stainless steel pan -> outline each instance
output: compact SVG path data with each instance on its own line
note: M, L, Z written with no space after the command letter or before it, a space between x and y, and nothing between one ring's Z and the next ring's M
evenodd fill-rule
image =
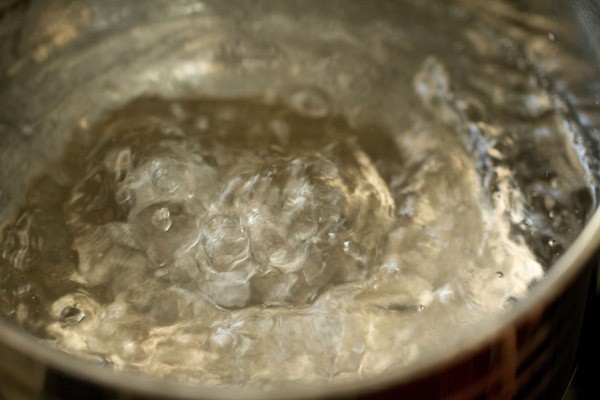
M119 372L49 348L8 321L0 320L0 391L7 399L44 398L54 399L75 398L122 399L163 398L189 399L204 398L331 398L371 396L414 399L444 398L453 399L561 398L576 366L580 337L590 296L595 295L597 260L595 256L600 244L600 214L595 213L567 251L550 267L546 277L533 288L529 296L504 314L474 330L457 332L460 341L436 354L420 358L409 371L390 369L380 375L348 384L321 386L295 386L272 390L208 388L155 380L125 372ZM48 1L6 0L0 4L0 217L6 220L23 194L22 182L39 171L59 153L64 133L57 133L56 126L71 126L77 113L62 109L56 118L49 117L77 85L105 85L88 107L124 102L123 92L102 80L108 75L132 73L119 66L133 58L171 57L167 49L178 44L153 43L155 33L191 29L192 23L219 28L219 23L231 27L234 18L263 16L275 10L300 17L306 12L321 13L331 20L364 14L364 19L380 18L383 9L390 19L402 14L402 1L338 2L291 1L287 2L251 1L213 2L189 1ZM522 30L540 32L569 49L568 68L552 68L552 52L540 52L544 83L564 100L571 119L579 125L588 153L586 160L592 178L598 175L600 159L600 3L594 0L571 1L485 2L463 0L456 3L493 28L517 37ZM215 76L202 82L202 91L213 94L243 95L278 78L273 76L250 83L238 74L226 79ZM220 55L252 61L249 68L282 56L267 45L258 45L241 52ZM126 94L131 98L162 78L160 74L150 78L141 74ZM185 82L185 64L175 71ZM178 53L173 65L186 59Z

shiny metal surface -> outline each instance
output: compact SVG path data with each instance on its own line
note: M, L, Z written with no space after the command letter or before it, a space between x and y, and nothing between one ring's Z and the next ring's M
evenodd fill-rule
M511 396L526 398L555 395L565 388L575 361L574 356L592 270L597 267L592 260L600 244L600 214L596 213L569 249L560 257L526 299L498 319L488 321L477 330L460 332L459 344L418 360L409 371L391 369L378 376L357 382L322 386L294 386L272 390L208 388L155 380L125 372L119 373L46 347L11 324L0 321L0 373L8 378L0 380L0 392L5 391L6 398L35 398L52 396L43 392L61 392L60 383L65 377L107 388L105 393L96 388L91 390L101 398L275 398L307 398L359 396L377 393L391 397L403 394L412 398L507 398ZM37 64L49 63L48 71L23 84L29 94L35 92L36 80L56 80L54 96L69 96L70 87L60 86L61 75L80 70L85 63L86 47L76 40L78 36L87 31L91 43L105 30L128 30L127 19L152 19L140 9L130 8L111 2L96 3L96 9L81 1L34 2L30 4L16 0L0 5L0 66L6 71L2 83L10 82L11 77L35 70ZM598 171L600 147L600 81L596 73L600 60L599 4L590 2L534 2L523 12L521 21L503 17L504 7L493 7L486 22L503 30L512 24L528 24L528 13L548 15L557 38L578 47L577 62L582 65L567 72L551 69L545 76L550 86L567 101L570 113L585 131L589 150L588 167L594 171ZM25 177L36 173L48 158L59 152L55 135L33 140L29 135L30 125L19 123L16 131L11 115L22 115L34 121L53 99L50 93L25 103L13 85L0 100L3 108L0 142L3 171L0 198L0 216L6 217L22 193L17 184L5 178L11 175ZM212 93L244 93L265 82L250 82L243 76L221 81L217 78L200 82L202 90ZM159 25L167 31L180 29L188 14L206 12L204 2L181 1L163 10L164 15L184 18L173 25ZM121 73L118 61L128 58L124 48L104 64L90 67L88 75L81 74L79 84L90 83L98 71L111 70ZM256 65L278 58L277 51L270 47L257 45L240 53ZM145 50L154 47L155 54L168 53L169 43L153 47L146 30L129 29L128 38ZM118 88L104 87L96 99L99 109L106 103L124 101ZM75 57L65 66L52 57L64 47L73 51L82 50L80 58ZM164 71L156 71L154 77L139 79L139 90L162 78ZM80 109L60 114L61 122L78 120ZM180 74L180 82L186 82L190 70L182 64L173 68ZM110 51L120 48L109 41L99 43L95 51ZM241 54L224 51L220 53L226 65ZM15 40L15 31L38 39L27 42ZM240 1L237 13L242 13L253 3ZM22 164L24 153L37 161ZM479 3L466 1L467 7L486 7ZM157 1L145 7L158 7L166 3ZM312 6L316 3L304 2L299 8ZM210 64L193 67L210 70ZM211 25L211 19L207 17L204 23ZM10 101L12 93L18 101ZM126 71L131 77L136 71ZM204 41L220 39L207 37ZM174 88L166 87L165 94Z

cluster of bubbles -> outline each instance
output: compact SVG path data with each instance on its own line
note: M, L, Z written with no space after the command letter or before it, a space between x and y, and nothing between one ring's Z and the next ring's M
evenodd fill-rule
M409 366L418 356L457 344L447 331L480 323L483 317L506 309L544 275L540 260L549 265L573 237L555 234L581 225L589 194L568 163L535 162L555 174L550 187L543 187L533 169L519 168L529 137L553 150L563 145L542 120L530 136L521 136L492 124L490 106L455 89L448 65L428 56L414 74L411 97L420 107L402 132L388 132L376 127L350 128L349 117L336 116L324 91L302 87L279 103L273 99L171 101L153 98L139 98L75 138L58 173L42 177L40 186L32 185L30 203L4 232L0 273L0 303L3 312L61 349L118 368L129 368L160 376L212 385L271 384L282 381L328 381L378 373L392 366ZM543 91L538 90L529 99L500 110L520 120L525 112L534 119L552 111ZM52 287L43 286L49 270L59 283ZM511 102L515 97L496 95L494 102Z
M141 98L112 115L74 142L63 168L72 176L56 190L30 198L53 198L61 211L49 224L65 231L72 239L62 260L62 281L48 297L49 311L38 310L23 300L40 289L34 284L23 288L15 318L29 325L33 315L48 315L36 323L58 348L119 368L135 368L151 374L207 384L264 384L291 380L318 381L374 374L396 364L409 365L425 348L439 345L441 328L478 321L476 314L503 310L509 300L525 295L529 282L542 276L542 269L526 246L512 242L506 217L477 196L478 179L459 141L432 142L426 131L404 134L402 146L382 130L370 129L368 136L349 127L345 119L332 115L327 98L319 91L308 88L295 93L286 105L252 101L191 100L179 102ZM57 239L37 230L41 213L30 207L6 233L4 258L26 267L33 258L45 260L39 244L49 246ZM445 69L428 60L415 79L415 89L425 103L448 95Z
M227 131L195 148L181 135L171 135L173 131L184 132L185 124L175 127L150 121L145 129L155 132L145 139L156 141L138 154L136 146L122 146L129 133L116 128L91 157L95 162L81 181L75 184L68 201L67 218L72 229L77 232L74 247L79 256L79 272L88 284L98 285L137 269L142 274L149 270L162 279L174 282L185 281L189 290L222 308L240 308L249 305L277 306L310 304L329 285L366 279L393 219L394 204L386 185L369 158L351 137L338 136L317 151L309 152L301 146L282 148L258 158L252 149L237 148L227 140ZM273 124L281 131L286 122L277 119ZM280 140L277 135L267 131L267 140ZM235 117L221 109L220 115L230 120ZM310 106L311 117L316 107Z

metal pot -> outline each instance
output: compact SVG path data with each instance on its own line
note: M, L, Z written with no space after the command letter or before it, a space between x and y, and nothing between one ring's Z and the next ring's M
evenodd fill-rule
M367 25L393 28L411 24L434 36L444 36L444 27L425 27L422 15L408 13L405 2L238 1L231 3L185 0L171 1L30 1L10 0L0 5L0 86L0 218L6 221L24 196L23 183L58 157L70 131L98 117L102 111L149 91L165 96L199 93L210 96L246 96L267 90L284 91L292 84L306 84L335 91L337 73L341 70L352 76L365 75L352 90L360 96L333 99L343 109L366 103L380 108L381 114L394 112L377 99L388 93L392 81L404 79L398 69L412 69L409 59L399 67L384 55L379 70L362 69L365 61L376 63L380 44L368 36L334 37L338 31L328 28L338 23L364 33ZM113 370L48 347L13 324L0 319L0 391L7 399L44 398L53 399L76 398L295 398L386 397L465 399L561 398L576 367L580 336L596 289L596 253L600 240L600 215L596 212L567 250L550 267L545 278L534 287L528 297L503 314L470 331L457 331L455 343L441 352L418 359L409 370L392 368L377 376L351 383L309 387L295 386L269 390L208 388L164 381ZM523 52L543 86L564 101L564 112L578 127L594 197L597 193L600 129L597 125L600 93L597 78L600 4L595 1L534 1L522 6L506 1L482 2L459 0L449 8L456 21L477 21L519 44L508 50ZM386 38L400 48L415 46L392 29ZM563 58L552 45L570 49L568 58ZM326 57L335 47L341 54L336 60ZM440 57L452 59L452 50ZM329 60L328 65L317 65L319 60ZM589 204L590 216L596 205Z

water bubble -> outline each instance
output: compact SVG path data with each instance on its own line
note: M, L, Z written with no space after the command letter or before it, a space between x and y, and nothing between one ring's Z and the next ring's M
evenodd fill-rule
M296 214L296 217L292 221L290 225L289 235L296 238L301 241L306 241L314 238L317 233L319 226L316 214L309 209L306 209Z
M275 248L269 255L269 263L276 268L285 273L289 273L298 271L303 267L306 251L304 247L295 243L289 243L284 247Z
M77 325L79 329L86 329L95 327L96 322L99 309L99 305L92 297L87 294L75 292L66 295L58 299L51 304L51 311L53 318L57 322L53 333L59 336L68 335L72 335L73 332L70 327Z
M159 202L146 207L131 218L131 226L132 232L139 246L145 250L149 258L154 264L161 266L173 260L177 255L187 251L194 247L199 240L199 223L193 207L188 202Z
M548 245L551 247L553 247L557 245L557 241L553 239L551 239L548 241Z
M172 289L160 290L163 288L159 285L155 285L155 289L150 286L152 285L146 285L146 297L141 305L143 307L145 314L154 319L154 322L160 325L170 325L177 322L177 320L183 317L180 305L182 304L181 298L177 291ZM139 301L141 296L136 299Z
M162 207L155 211L152 217L152 222L156 228L165 232L168 231L172 224L170 217L170 213L168 207Z
M85 318L85 313L79 309L75 307L70 306L66 306L61 310L60 315L60 321L66 325L70 325L77 324Z
M171 169L162 167L157 167L152 175L152 179L155 186L161 191L168 193L172 193L176 191L180 186L180 180L175 176L175 172Z
M213 283L211 293L214 302L218 305L225 308L240 308L246 306L250 300L251 294L250 286L249 282L244 282L229 284L231 283L224 283L219 281Z
M330 111L330 106L329 101L325 93L314 88L305 88L295 92L290 98L290 106L297 112L302 115L313 118L322 118L328 115Z
M226 215L220 214L207 216L202 226L202 234L204 249L209 259L213 269L219 271L228 271L233 269L239 262L244 260L248 257L249 249L249 243L248 238L242 227L241 223Z
M259 276L252 280L252 287L253 293L262 304L269 306L279 306L292 303L292 300L299 301L296 294L292 291L295 284L298 282L299 278L296 274L283 274L276 270L274 270L265 275Z

